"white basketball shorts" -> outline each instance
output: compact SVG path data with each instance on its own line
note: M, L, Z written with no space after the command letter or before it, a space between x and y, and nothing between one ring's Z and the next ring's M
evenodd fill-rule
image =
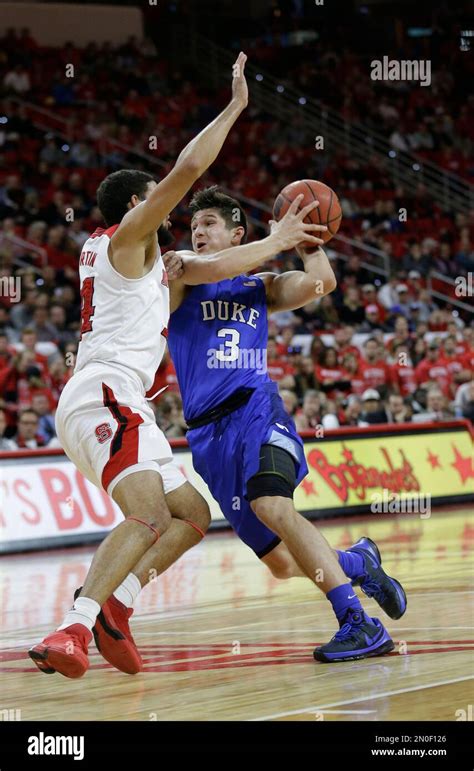
M93 362L74 374L61 394L55 418L57 434L62 447L69 458L88 480L111 495L116 484L123 478L136 471L153 470L161 473L165 495L181 486L186 480L173 458L171 448L164 434L157 426L153 410L145 398L143 386L137 376L105 363Z

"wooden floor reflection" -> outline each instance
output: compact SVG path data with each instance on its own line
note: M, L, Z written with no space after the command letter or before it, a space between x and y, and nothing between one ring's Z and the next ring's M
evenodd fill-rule
M334 548L346 548L365 533L378 542L387 571L401 580L408 594L408 610L403 618L395 622L386 618L374 602L364 598L365 609L384 620L397 646L394 652L384 657L335 665L315 663L311 653L316 644L327 641L336 630L328 601L306 579L277 580L232 533L213 533L141 594L131 625L146 665L144 672L132 678L107 666L92 644L90 671L80 681L40 674L26 656L26 649L58 624L71 602L73 590L83 582L93 551L89 548L4 557L0 565L2 710L21 710L22 720L352 720L457 720L473 701L473 563L474 521L470 509L440 511L423 520L411 514L396 518L339 519L320 525Z

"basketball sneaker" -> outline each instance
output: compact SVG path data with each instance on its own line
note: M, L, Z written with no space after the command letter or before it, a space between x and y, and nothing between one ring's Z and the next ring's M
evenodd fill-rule
M407 597L401 584L395 579L387 575L381 566L382 560L379 550L374 541L367 537L363 537L346 551L361 554L364 560L364 574L351 582L353 586L359 585L366 596L375 600L389 617L393 619L398 619L405 613L407 605Z
M117 669L128 674L136 674L143 670L143 662L133 639L129 625L129 619L133 613L133 609L127 607L112 595L103 605L92 630L96 646L105 660ZM74 593L74 600L78 597L82 587Z
M379 619L369 617L362 611L349 608L338 631L328 643L315 649L313 653L314 658L318 661L327 663L353 660L382 655L394 649L394 643Z
M53 632L42 641L29 650L28 654L41 672L48 674L57 672L69 678L79 678L89 669L88 646L92 638L91 632L81 624L74 624L59 631Z

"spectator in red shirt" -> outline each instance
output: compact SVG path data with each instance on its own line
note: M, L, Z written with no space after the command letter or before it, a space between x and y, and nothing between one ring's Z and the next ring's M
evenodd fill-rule
M381 358L380 343L374 338L369 338L364 345L364 357L361 362L360 366L360 370L365 383L365 387L373 389L383 387L385 389L390 381L390 366Z
M46 376L48 372L47 356L42 354L37 351L37 336L35 330L27 326L22 332L21 337L21 343L16 347L22 352L30 352L33 356L33 360L40 370L42 376Z
M14 350L10 347L7 334L0 330L0 370L11 365L13 358L15 354Z
M278 357L276 340L273 338L269 338L267 346L267 368L268 374L271 379L280 383L281 387L285 388L294 389L295 385L294 376L294 370L292 366Z
M438 384L444 395L448 397L450 390L449 386L450 382L450 378L448 370L445 364L439 354L439 347L437 342L433 340L428 344L426 357L417 366L415 370L415 375L418 386L433 382Z
M469 371L471 377L474 370L474 347L471 347L462 358L463 365L465 369Z
M354 330L352 326L346 325L335 330L334 335L334 346L336 349L338 356L339 363L342 363L343 359L347 353L352 353L358 361L361 357L361 353L358 347L351 343L352 341Z
M404 316L398 315L395 320L394 329L394 335L390 339L388 343L388 348L392 355L398 343L404 343L411 349L413 342L413 335L410 333L408 321Z
M350 351L344 355L343 362L344 376L350 380L351 386L350 390L353 394L362 395L363 391L365 390L366 384L365 380L360 369L360 360Z
M277 355L283 358L287 358L288 348L291 344L294 332L292 326L286 326L281 330L279 343L277 341Z
M391 377L390 381L393 391L403 397L409 396L415 392L417 386L414 367L410 357L410 353L407 344L400 342L395 346L394 355L395 360L391 367Z
M316 376L321 388L326 394L331 399L335 398L340 391L338 384L346 378L343 368L338 364L336 348L331 347L326 349L321 353L320 362L316 367Z
M57 405L61 393L64 387L73 374L73 366L67 367L63 359L58 356L51 364L49 367L49 371L51 386L51 390L57 407Z
M444 340L440 352L440 358L446 366L450 376L450 387L451 395L454 397L457 387L462 383L469 381L471 378L471 373L470 368L465 366L466 362L466 358L458 355L456 351L456 340L455 336L449 335Z

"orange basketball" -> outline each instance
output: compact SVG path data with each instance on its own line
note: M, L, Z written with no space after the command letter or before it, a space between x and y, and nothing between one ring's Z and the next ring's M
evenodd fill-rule
M305 222L324 225L328 227L327 231L319 233L315 232L314 235L321 238L327 242L338 232L342 217L342 210L336 193L328 186L317 180L306 179L293 182L284 187L275 200L273 208L273 218L278 221L282 218L297 195L303 193L304 197L300 204L300 209L314 201L319 201L319 206L315 209L305 218ZM315 247L307 242L302 242L301 247Z

